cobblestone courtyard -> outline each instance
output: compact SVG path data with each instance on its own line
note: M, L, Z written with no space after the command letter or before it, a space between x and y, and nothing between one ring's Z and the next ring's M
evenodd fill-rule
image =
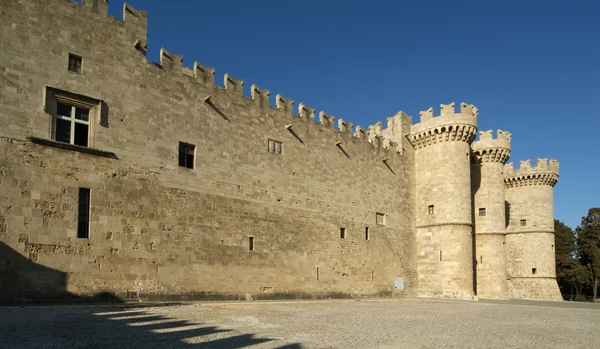
M522 301L499 302L483 301L476 302L417 299L395 299L391 300L354 300L332 301L209 303L180 304L165 306L54 306L0 307L0 348L185 348L189 347L210 348L505 348L600 348L600 305L593 304Z

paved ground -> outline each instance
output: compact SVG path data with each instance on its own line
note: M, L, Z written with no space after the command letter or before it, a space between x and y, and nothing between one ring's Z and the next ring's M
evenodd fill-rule
M558 303L527 301L496 302L486 301L452 301L417 299L396 299L392 300L361 300L282 302L201 303L146 307L116 306L70 306L0 307L0 348L185 348L189 347L210 348L468 348L600 348L600 305L564 302Z

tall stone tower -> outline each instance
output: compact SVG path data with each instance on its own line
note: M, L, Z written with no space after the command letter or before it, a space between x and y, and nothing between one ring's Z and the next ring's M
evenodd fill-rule
M497 137L493 138L493 130L480 132L479 140L472 144L472 164L471 168L473 199L473 214L474 230L473 255L475 268L476 288L476 294L482 298L495 298L504 299L508 297L506 275L506 231L504 166L510 155L511 147L511 134L501 130L497 130Z
M473 298L471 192L470 167L470 145L475 138L477 127L477 109L472 105L461 103L460 112L456 114L454 103L441 106L441 116L433 117L433 108L420 113L420 123L413 125L409 137L415 149L416 215L416 224L418 260L418 292L421 297Z
M506 192L508 223L506 241L509 298L547 299L563 300L556 281L555 268L555 251L553 199L553 188L558 179L559 162L555 160L538 159L536 166L532 167L529 160L520 162L520 168L515 170L512 163L506 165L504 173Z

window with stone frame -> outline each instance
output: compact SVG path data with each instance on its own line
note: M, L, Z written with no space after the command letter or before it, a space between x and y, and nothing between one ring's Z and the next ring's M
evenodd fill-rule
M486 208L479 208L479 216L486 216Z
M55 141L68 144L84 147L92 147L93 143L95 126L100 118L102 103L103 101L89 97L50 87L46 87L46 94L45 111L51 115L50 124L50 138Z
M526 219L521 219L520 222L520 226L526 226L527 224L527 223Z

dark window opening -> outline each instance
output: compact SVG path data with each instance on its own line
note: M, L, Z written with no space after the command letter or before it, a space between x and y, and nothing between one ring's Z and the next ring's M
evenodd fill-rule
M433 215L434 213L434 205L429 205L428 208L428 214Z
M88 146L88 133L89 129L88 125L79 123L75 123L74 126L75 131L74 138L74 144L86 147Z
M345 239L346 237L346 229L343 227L341 227L340 230L340 237L341 239Z
M442 252L440 249L439 254L439 258L441 262L442 260Z
M254 251L254 237L249 237L249 249L250 251Z
M190 144L181 142L179 142L179 166L182 167L193 169L194 167L194 161L195 145Z
M479 208L479 216L486 216L486 208Z
M90 204L90 188L79 188L78 218L77 233L77 238L89 238L89 226Z
M319 271L320 273L319 267L316 267L316 280L319 280L319 276L320 278Z
M534 276L537 272L537 268L532 268L532 274L534 274Z
M520 222L520 226L526 226L527 224L526 219L521 219Z
M73 72L81 74L82 61L82 57L76 55L70 54L69 55L68 70L72 72Z
M369 227L365 227L365 240L370 240L369 231Z

